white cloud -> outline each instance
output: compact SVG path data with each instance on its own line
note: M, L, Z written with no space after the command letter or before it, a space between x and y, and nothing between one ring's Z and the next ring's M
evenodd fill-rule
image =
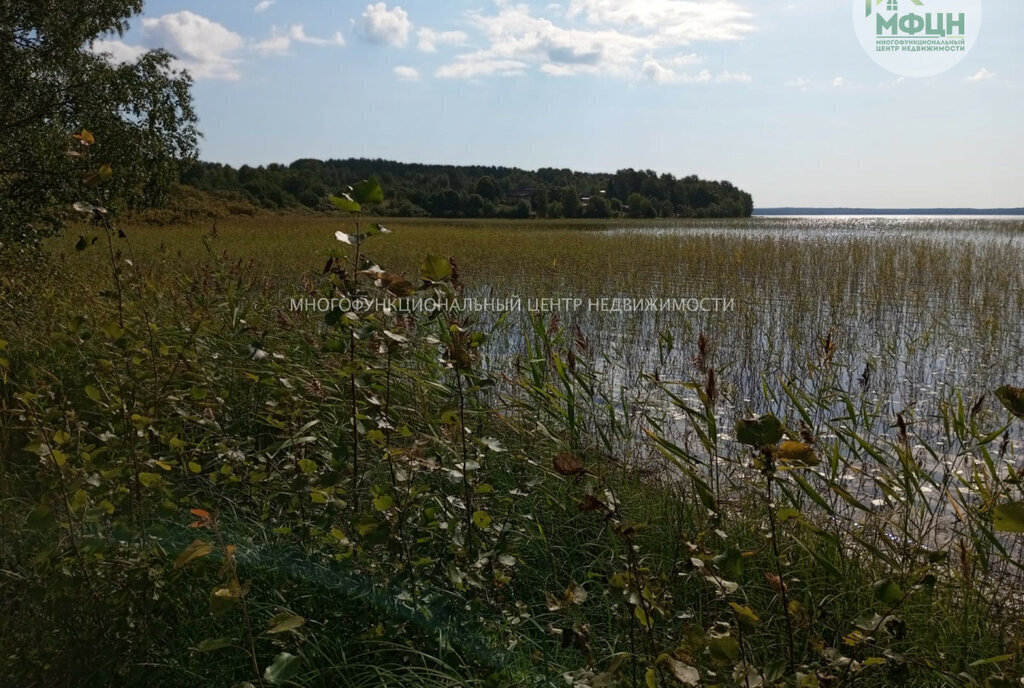
M336 31L330 38L320 38L307 36L304 31L302 25L293 25L291 29L291 38L299 42L314 45L323 45L344 46L345 42L344 38L340 31Z
M282 31L277 26L273 27L271 37L254 45L253 49L265 55L283 55L288 54L292 42L322 46L345 46L345 39L340 32L336 32L331 38L322 38L310 36L306 34L302 24L294 24L286 31Z
M583 30L562 28L547 19L534 17L524 4L501 9L497 15L472 15L471 21L490 43L489 48L458 56L452 70L441 69L447 74L453 71L475 76L491 73L520 73L530 64L549 74L562 75L585 73L617 74L625 77L637 61L636 55L648 45L644 38L607 30ZM482 63L480 69L467 69L466 65L472 62Z
M129 45L119 40L112 40L98 39L93 42L91 48L94 53L101 54L106 54L111 62L118 64L133 62L143 55L147 51L146 47Z
M685 56L686 59L675 58L666 62L650 58L646 59L643 64L641 70L644 77L657 83L666 84L748 83L752 80L748 73L723 71L714 76L709 69L704 69L696 74L679 70L681 67L701 61L699 59L693 60L696 56Z
M372 42L400 47L406 45L411 28L411 24L407 12L399 6L389 10L385 2L378 2L367 6L362 15L362 31L364 36Z
M803 77L798 77L785 83L785 86L791 88L796 88L802 91L806 91L808 86L811 84L811 80L807 78Z
M528 66L525 62L513 60L499 60L490 58L479 52L459 56L454 62L439 68L436 72L436 76L442 78L458 78L465 79L491 75L508 76L515 76L524 74Z
M984 67L982 67L974 74L972 76L966 77L966 81L971 82L982 82L991 80L997 76L997 73L991 71Z
M710 81L712 77L710 71L703 70L695 76L680 72L673 69L652 58L645 60L642 66L642 73L646 78L659 83L705 83Z
M401 65L394 68L393 72L398 79L405 81L416 81L421 77L418 69L408 66Z
M724 72L716 78L709 73L706 79L680 69L700 60L696 55L685 56L689 64L677 63L680 58L664 55L694 41L728 41L741 39L753 28L749 21L753 16L729 0L572 0L565 15L573 24L564 27L550 18L534 16L528 5L496 0L497 13L470 12L466 19L488 42L488 47L457 56L454 61L438 70L438 76L471 78L490 74L513 75L532 69L554 76L587 74L628 79L650 79L661 83L742 82L751 80L747 74Z
M465 43L468 38L467 34L461 31L437 31L427 28L422 28L417 31L418 43L418 50L426 52L436 52L438 44L445 44L460 45Z
M288 54L292 40L288 34L278 34L275 29L270 37L253 45L253 49L264 55L284 55Z
M654 31L657 38L679 44L684 44L694 41L717 41L738 40L755 29L751 23L753 15L731 0L571 0L567 14L570 19L581 16L592 24L619 27L641 28Z
M254 12L260 13L265 11L275 4L278 0L261 0L254 8Z
M211 79L236 80L241 76L238 70L239 60L234 55L244 46L242 37L214 21L186 10L153 18L142 19L143 46L131 46L119 40L100 40L93 43L93 51L108 53L113 61L122 61L139 56L148 49L163 48L175 56L174 66L179 69L187 69L196 80Z
M838 88L845 86L845 81L844 77L840 76L836 76L832 81L832 86Z
M241 77L237 70L238 60L232 55L244 46L242 37L217 23L187 10L155 18L143 19L142 26L144 31L156 45L160 45L176 56L181 64L197 79L237 79Z
M714 79L716 83L752 83L752 77L748 74L744 72L732 72L725 70L716 75Z

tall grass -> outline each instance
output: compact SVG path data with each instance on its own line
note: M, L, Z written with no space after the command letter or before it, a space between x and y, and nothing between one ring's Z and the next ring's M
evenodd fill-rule
M216 228L125 229L128 236L76 250L77 236L52 243L46 268L24 267L5 283L0 416L4 670L13 685L460 685L513 686L1006 685L1020 677L1021 543L1015 528L1021 424L991 391L1019 376L1022 295L1019 226L787 224L775 220L659 227L398 222L354 251L332 239L338 219L280 217L218 223ZM718 296L736 301L734 312L702 314L527 313L507 314L293 313L291 298L394 294L397 289L436 295Z

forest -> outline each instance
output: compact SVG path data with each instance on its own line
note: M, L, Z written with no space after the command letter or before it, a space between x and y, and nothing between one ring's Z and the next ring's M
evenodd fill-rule
M198 162L182 173L182 183L204 191L237 194L252 203L272 210L299 209L325 210L331 208L326 196L361 180L376 177L387 191L385 199L375 210L379 215L401 217L473 218L655 218L690 217L703 218L749 217L753 209L752 196L727 181L709 181L693 175L681 178L648 170L623 169L611 174L577 172L567 169L543 168L532 172L510 167L409 164L377 159L314 160L305 158L289 165L243 166L237 169L225 164Z

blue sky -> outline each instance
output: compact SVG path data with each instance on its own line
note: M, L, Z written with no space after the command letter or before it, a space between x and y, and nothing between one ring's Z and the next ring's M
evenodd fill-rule
M629 167L729 180L752 193L758 206L1024 206L1024 53L1019 44L1024 2L987 0L980 40L960 64L937 77L903 80L877 66L862 50L853 31L850 0L562 0L558 3L505 0L406 0L370 3L336 0L150 0L127 34L97 44L115 59L130 59L144 48L167 47L196 78L195 96L203 133L201 158L235 165L293 161L299 158L379 157L409 162L554 167L604 172Z

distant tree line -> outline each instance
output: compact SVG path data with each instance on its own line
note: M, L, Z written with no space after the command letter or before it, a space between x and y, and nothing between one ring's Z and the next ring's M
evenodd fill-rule
M748 217L753 212L752 196L726 181L711 181L692 176L681 178L648 170L623 169L613 174L580 173L567 169L544 168L534 171L503 167L410 164L374 159L320 160L304 159L288 165L276 164L236 169L228 165L199 162L182 174L182 182L204 191L235 193L258 205L272 210L296 208L329 209L326 197L362 179L377 177L386 191L385 201L375 211L387 216L459 218L567 218Z

